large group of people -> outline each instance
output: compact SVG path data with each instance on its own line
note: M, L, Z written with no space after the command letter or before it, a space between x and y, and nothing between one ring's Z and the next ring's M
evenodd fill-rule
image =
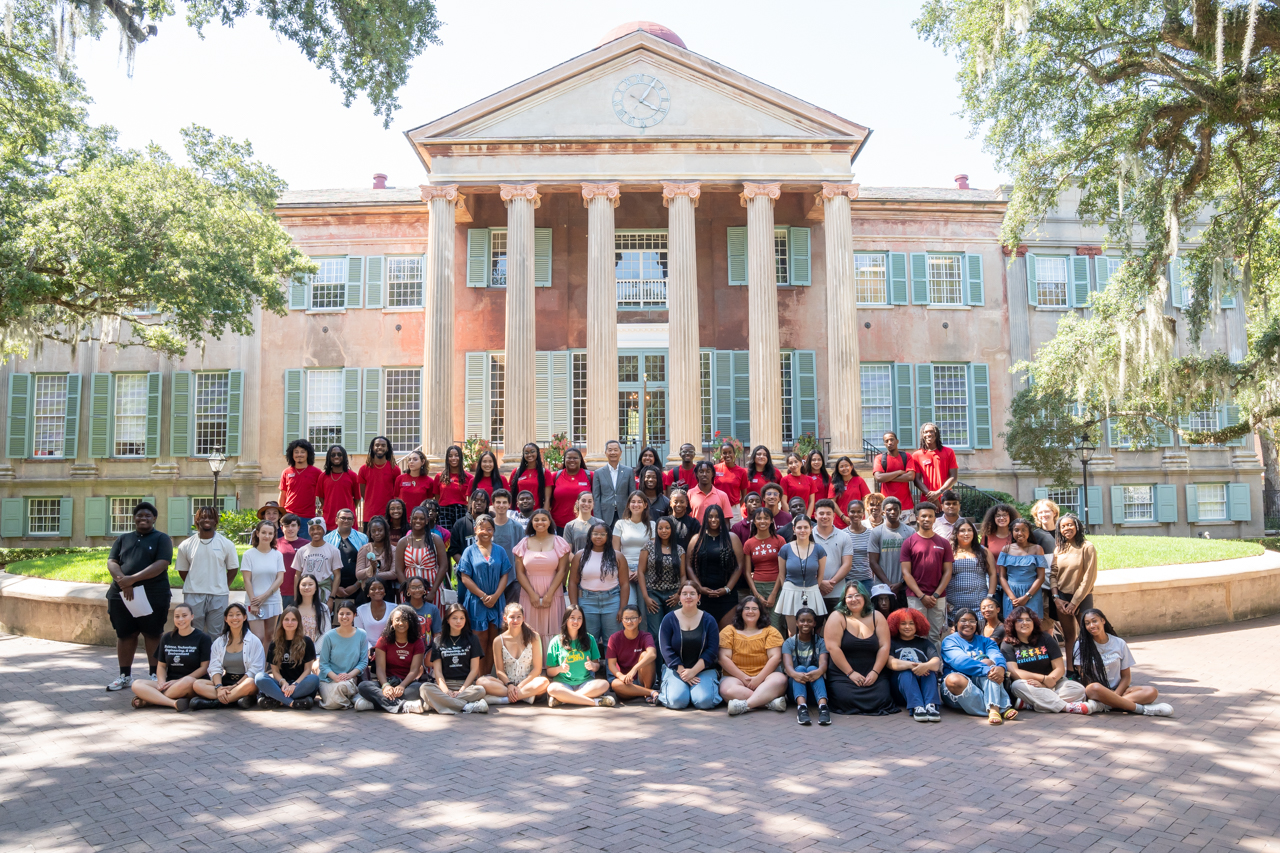
M328 447L322 471L305 439L289 444L278 499L261 507L244 555L218 529L218 511L205 505L195 511L194 531L175 548L184 597L167 633L173 541L155 528L156 508L145 501L134 509L135 530L116 539L110 554L109 616L117 633L120 673L107 690L132 689L134 705L191 710L240 707L472 714L511 703L606 706L634 702L674 709L726 707L730 716L794 705L799 724L830 725L833 715L886 715L905 711L918 722L939 722L943 706L1000 725L1023 709L1049 713L1172 715L1154 687L1132 684L1133 655L1092 599L1098 558L1079 518L1042 499L1025 519L1012 504L995 504L980 520L962 517L954 452L940 444L936 425L924 424L920 449L908 455L888 432L867 485L848 456L829 466L821 451L788 454L780 470L766 446L752 448L744 466L733 443L720 446L715 464L685 444L669 469L652 446L642 449L635 467L622 464L621 444L608 442L605 465L588 472L582 452L570 448L556 471L547 469L539 445L527 443L509 477L489 450L467 472L461 447L449 447L438 476L418 449L397 463L390 440L377 436L357 472L343 446ZM149 677L131 675L139 634L146 644ZM242 577L245 603L229 600L236 574Z

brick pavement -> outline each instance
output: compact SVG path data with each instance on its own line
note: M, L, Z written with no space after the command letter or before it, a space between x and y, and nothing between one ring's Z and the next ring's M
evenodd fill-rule
M890 718L837 718L830 728L796 726L793 713L758 712L730 720L725 713L638 708L603 709L504 708L487 717L391 716L377 713L131 711L128 693L106 694L102 688L115 671L113 651L0 635L0 851L95 850L153 851L400 851L647 850L924 851L1280 851L1280 618L1136 640L1137 680L1157 684L1179 713L1173 720L1114 715L1088 718L1031 714L998 728L948 712L940 725L919 725L901 714Z

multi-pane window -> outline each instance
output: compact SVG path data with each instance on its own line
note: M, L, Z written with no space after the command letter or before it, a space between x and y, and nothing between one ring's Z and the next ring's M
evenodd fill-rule
M1068 298L1067 259L1063 257L1035 257L1035 268L1038 306L1047 307L1068 307Z
M490 233L491 246L490 265L490 286L497 287L505 287L507 283L507 230L492 229Z
M1198 510L1198 517L1200 521L1228 520L1227 484L1196 484L1196 491Z
M390 368L385 370L385 415L384 434L398 451L404 453L420 444L421 406L421 368Z
M587 425L587 358L586 353L576 352L572 354L572 398L571 403L572 419L570 440L575 444L582 444L586 443Z
M893 431L893 404L892 369L890 365L882 364L865 364L860 366L860 379L863 435L865 439L877 445L885 432Z
M320 269L311 277L311 309L339 309L345 307L346 271L346 258L326 258L324 259L314 259Z
M702 433L702 444L710 445L714 436L712 410L712 356L710 352L702 351L700 355L700 394Z
M666 357L663 355L651 355L645 355L645 371L644 378L649 382L666 382Z
M619 371L619 382L640 382L639 356L633 355L623 355L618 357Z
M307 438L321 453L332 445L341 443L343 418L343 370L307 370Z
M794 430L792 402L792 352L782 352L780 360L781 372L782 435L783 442L790 442L795 440Z
M1155 521L1153 486L1123 486L1123 519L1125 523Z
M420 307L423 303L423 269L421 257L387 257L387 307Z
M1198 432L1212 432L1218 430L1218 414L1216 409L1210 409L1206 410L1194 411L1189 415L1189 426L1190 430Z
M934 364L932 370L934 401L934 420L940 431L940 440L944 445L965 447L969 446L969 427L967 367L963 365Z
M664 232L620 232L615 234L615 245L617 296L619 307L637 309L665 307L667 298L668 256L668 235Z
M34 423L32 457L57 458L63 457L64 447L68 376L63 375L36 375L35 380L35 390L33 402Z
M490 354L489 382L490 386L489 403L490 439L493 444L500 444L504 443L505 354Z
M776 284L781 285L789 285L789 264L788 229L775 229L775 256Z
M1080 492L1078 488L1062 489L1049 488L1047 498L1057 504L1061 514L1073 513L1078 516L1080 512Z
M929 254L927 258L927 274L929 304L943 304L960 305L964 302L963 295L962 258L958 255L937 255Z
M141 500L141 497L112 497L109 502L110 514L110 535L117 536L134 531L134 509Z
M857 302L861 304L885 304L887 300L887 285L886 254L854 254L853 264Z
M226 448L229 407L229 392L230 378L228 372L199 372L194 374L195 384L194 411L195 445L194 452L196 456L207 456L216 452L225 453Z
M218 505L222 502L220 498L216 503L212 496L203 496L201 497L192 497L190 503L191 517L188 523L189 527L194 527L194 517L196 512L203 507L210 507L216 509L220 514L222 507ZM180 536L187 531L179 531Z
M1107 257L1108 279L1118 274L1124 261L1123 258L1117 257Z
M60 498L29 498L28 503L28 534L33 535L59 534L60 530L60 510L61 502Z
M114 438L113 456L120 458L136 458L145 456L148 396L148 378L146 374L116 374L115 379L114 418L113 430Z

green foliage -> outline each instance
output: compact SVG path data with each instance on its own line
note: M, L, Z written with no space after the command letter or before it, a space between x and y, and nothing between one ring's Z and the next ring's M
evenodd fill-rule
M1078 439L1087 434L1096 445L1101 443L1099 424L1103 421L1099 414L1081 408L1063 391L1046 390L1038 394L1028 388L1016 394L1011 403L1007 431L1000 435L1010 456L1016 463L1028 466L1054 485L1070 487L1074 482L1079 460L1073 449Z
M68 582L108 584L112 581L106 566L109 548L80 548L76 549L29 549L46 551L63 550L62 554L41 556L6 565L5 571L14 574ZM182 589L183 583L176 570L171 567L168 574L170 588ZM244 590L242 576L237 574L230 588L236 591ZM238 553L243 554L248 546L238 545Z
M1181 538L1157 536L1094 536L1088 537L1097 550L1100 570L1199 563L1256 556L1263 554L1263 546L1251 541L1220 539Z
M815 436L811 433L806 432L795 440L793 447L793 452L799 454L802 458L806 458L812 452L819 449L819 443Z
M493 450L490 443L487 439L472 437L465 440L462 446L463 454L463 461L464 469L468 471L474 470L479 458L484 452Z
M259 520L256 509L249 508L230 512L224 511L219 514L218 531L235 543L241 542L245 534L250 533Z
M553 435L551 440L543 451L544 464L549 470L562 468L565 454L572 446L566 433L561 432Z
M0 549L0 565L6 565L24 561L66 554L96 554L101 551L105 557L106 551L100 548L86 548L62 547L60 548L6 548Z
M998 491L984 491L984 493L1000 503L1004 503L1014 507L1022 518L1030 518L1031 504L1019 502L1011 494ZM971 516L976 523L980 523L982 519L982 514L975 517ZM962 505L962 514L966 514Z

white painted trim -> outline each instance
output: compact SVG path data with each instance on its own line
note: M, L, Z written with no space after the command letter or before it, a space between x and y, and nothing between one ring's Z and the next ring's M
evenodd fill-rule
M670 332L668 323L645 323L625 324L619 323L617 327L617 349L658 349L669 348Z

